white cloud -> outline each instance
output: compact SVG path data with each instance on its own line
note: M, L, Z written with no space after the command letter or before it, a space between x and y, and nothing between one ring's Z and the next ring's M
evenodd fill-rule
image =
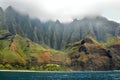
M102 15L112 20L113 20L120 21L120 20L118 20L118 17L120 17L120 14L117 13L120 13L120 0L0 0L0 5L3 7L5 7L9 5L13 6L13 7L19 11L26 13L27 13L31 16L33 17L37 17L44 21L51 19L54 20L58 19L63 22L73 21L71 20L74 18L81 18L87 15Z

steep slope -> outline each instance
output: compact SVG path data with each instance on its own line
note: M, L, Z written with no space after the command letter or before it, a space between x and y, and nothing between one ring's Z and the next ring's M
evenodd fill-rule
M69 44L67 47L68 52L69 50L70 65L73 70L78 70L76 71L83 70L108 70L119 69L120 67L120 62L119 64L120 58L120 51L119 47L116 47L117 51L118 49L117 55L115 52L116 50L111 49L115 47L112 47L112 46L108 48L102 44L98 43L97 41L90 37L87 37L80 41L72 44Z
M111 50L111 53L115 53L113 55L115 56L114 59L115 64L116 62L115 67L117 67L117 69L120 69L120 38L118 38L120 37L116 38L115 43L107 47ZM115 69L115 68L114 67L114 69Z
M80 20L75 19L73 22L67 23L62 23L58 21L60 20L54 21L41 22L39 19L32 19L28 16L30 15L23 15L18 12L12 8L10 5L5 11L0 8L0 29L4 29L10 31L10 33L14 34L18 34L23 37L27 37L31 40L38 43L43 44L45 44L52 48L60 50L60 49L64 49L67 44L69 43L78 41L82 39L89 34L93 35L98 41L105 41L111 36L120 36L120 28L119 23L113 22L115 21L110 21L103 17L102 16L86 17Z
M0 30L0 63L2 64L6 64L8 63L13 65L17 64L18 65L22 64L20 65L39 65L41 63L51 63L53 62L49 60L53 60L54 57L57 56L58 52L64 59L64 53L59 51L57 51L46 46L44 46L44 47L38 44L33 42L29 39L24 37L24 38L20 36L17 34L14 35L12 34L8 31L4 30ZM60 61L59 59L55 59L58 60L61 62L64 62L64 60L62 60Z

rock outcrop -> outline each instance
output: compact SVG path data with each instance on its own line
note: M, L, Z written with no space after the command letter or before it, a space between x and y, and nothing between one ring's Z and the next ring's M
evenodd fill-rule
M76 44L78 45L75 44L71 45L69 49L73 49L71 53L69 53L69 58L70 56L71 61L70 65L72 69L77 71L81 70L85 71L83 70L110 70L117 69L119 68L120 70L120 48L119 50L120 46L119 48L120 45L119 44L111 46L108 48L105 46L97 42L97 41L90 37L88 37L84 39L80 42ZM117 55L116 53L117 51Z

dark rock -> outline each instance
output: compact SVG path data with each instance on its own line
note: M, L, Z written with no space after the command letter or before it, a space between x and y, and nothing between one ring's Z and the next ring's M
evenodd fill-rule
M10 36L12 36L12 34L10 33L9 33L2 34L2 37L0 37L0 40L3 40Z
M86 51L88 51L86 47L84 46L80 46L79 51L79 52L83 52L82 51L86 53L86 54L90 54Z
M84 45L85 44L85 40L82 40L81 43L81 45Z
M108 50L107 52L106 50L106 55L107 57L112 58L112 56L110 50Z

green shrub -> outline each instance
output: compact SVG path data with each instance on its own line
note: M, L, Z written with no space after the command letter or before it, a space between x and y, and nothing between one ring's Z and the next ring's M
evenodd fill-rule
M30 71L31 70L36 70L36 68L35 67L31 67Z
M4 69L4 65L0 64L0 69Z
M5 69L13 69L13 68L10 64L6 64L5 67Z
M71 71L66 67L61 67L60 65L56 64L44 64L40 66L39 69L41 71Z

